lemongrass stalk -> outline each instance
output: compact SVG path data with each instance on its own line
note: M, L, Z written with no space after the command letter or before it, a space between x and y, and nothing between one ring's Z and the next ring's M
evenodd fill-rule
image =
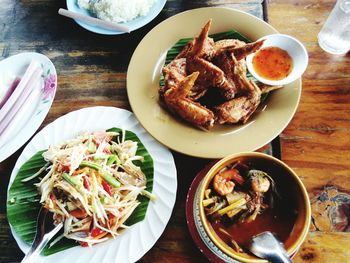
M240 199L228 206L227 206L224 208L218 211L218 214L222 216L223 215L227 213L227 212L243 205L246 204L247 200L246 202L245 198L242 198Z

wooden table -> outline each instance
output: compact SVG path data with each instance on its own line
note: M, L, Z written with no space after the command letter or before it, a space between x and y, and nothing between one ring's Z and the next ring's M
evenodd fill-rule
M270 23L279 31L296 37L304 43L310 55L309 67L303 77L303 90L299 107L292 121L280 136L282 155L282 159L297 172L305 184L312 200L312 227L307 239L294 259L297 262L350 262L350 173L350 63L349 54L345 56L333 56L322 51L317 44L317 34L328 15L335 1L325 0L270 0L265 10L263 2L256 0L220 0L168 1L164 9L156 19L146 26L132 33L119 36L106 36L94 34L79 27L75 22L57 15L57 10L66 5L64 0L2 0L0 11L0 50L2 59L20 52L29 51L41 52L49 57L55 65L58 72L58 89L54 103L41 128L68 112L89 106L102 105L130 109L126 94L126 70L133 51L146 33L161 21L181 11L204 6L223 6L241 9L262 18L268 16ZM139 262L207 262L194 244L188 231L185 218L185 197L189 186L194 176L208 161L174 153L178 171L178 195L173 214L165 231L154 247L142 258ZM6 194L9 176L16 161L23 147L0 165L0 262L19 262L23 256L12 237L6 218Z

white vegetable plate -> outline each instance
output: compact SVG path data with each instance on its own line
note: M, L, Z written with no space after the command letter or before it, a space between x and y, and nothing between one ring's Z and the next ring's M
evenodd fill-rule
M134 19L125 23L119 23L130 28L130 32L135 30L149 23L160 13L164 6L167 0L157 0L150 9L146 16L141 16ZM118 31L114 30L106 29L77 20L75 20L80 26L92 32L100 34L109 35L114 35L123 34L127 32ZM67 8L69 10L80 14L90 16L94 16L89 11L79 7L77 4L77 0L66 0Z
M42 256L35 262L53 262L58 263L73 262L71 261L88 263L134 262L141 258L155 243L163 232L169 220L176 200L177 180L177 176L176 169L173 157L170 151L155 140L145 131L131 112L122 109L111 107L91 107L71 112L57 119L48 125L37 134L25 148L17 161L15 166L12 172L8 189L9 190L12 183L21 166L31 157L40 150L46 149L50 145L62 142L86 131L96 131L116 127L134 132L142 142L152 157L154 164L154 175L153 192L157 197L156 201L150 202L147 211L145 219L142 221L133 225L116 238L91 247L74 247L49 256ZM11 225L11 231L21 250L25 253L29 250L29 246L20 239L13 230Z
M43 73L41 81L38 85L41 85L41 93L36 102L32 104L30 108L22 118L22 124L17 126L14 131L11 140L0 147L0 163L16 151L32 136L42 123L46 116L52 104L56 92L57 82L57 77L56 70L51 60L44 55L38 53L28 52L26 53L21 53L10 57L0 61L0 72L7 72L16 76L21 77L23 76L27 68L32 60L37 60L43 69Z

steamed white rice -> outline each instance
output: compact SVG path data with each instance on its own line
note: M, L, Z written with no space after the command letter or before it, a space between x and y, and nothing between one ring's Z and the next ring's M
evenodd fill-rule
M86 9L94 13L100 19L117 23L130 21L140 16L146 16L150 9L157 0L78 0L79 7Z

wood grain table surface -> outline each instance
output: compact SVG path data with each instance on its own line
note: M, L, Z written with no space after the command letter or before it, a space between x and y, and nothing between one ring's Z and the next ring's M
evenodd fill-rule
M118 36L107 36L95 34L83 29L71 20L57 15L57 10L61 7L66 7L65 0L0 0L0 54L2 59L21 52L32 51L43 53L51 59L55 65L58 73L58 88L53 105L40 129L57 118L71 111L90 106L111 106L130 109L126 93L126 72L132 53L145 34L160 22L173 15L185 10L206 6L222 6L240 9L255 15L261 18L265 17L279 32L292 35L297 38L306 46L310 58L309 65L304 75L301 100L295 116L280 136L282 159L297 172L307 188L312 204L312 225L306 240L294 258L294 262L350 262L350 83L350 55L336 56L322 52L317 43L317 35L334 4L335 0L272 0L267 3L256 0L179 0L168 0L162 12L150 23L144 27L131 33ZM185 199L189 186L195 175L209 160L190 157L173 152L178 171L178 188L176 204L168 226L153 248L142 258L139 262L207 262L193 242L187 228L185 216ZM15 163L23 147L0 164L0 262L20 262L23 255L13 238L6 217L6 195L9 177Z

